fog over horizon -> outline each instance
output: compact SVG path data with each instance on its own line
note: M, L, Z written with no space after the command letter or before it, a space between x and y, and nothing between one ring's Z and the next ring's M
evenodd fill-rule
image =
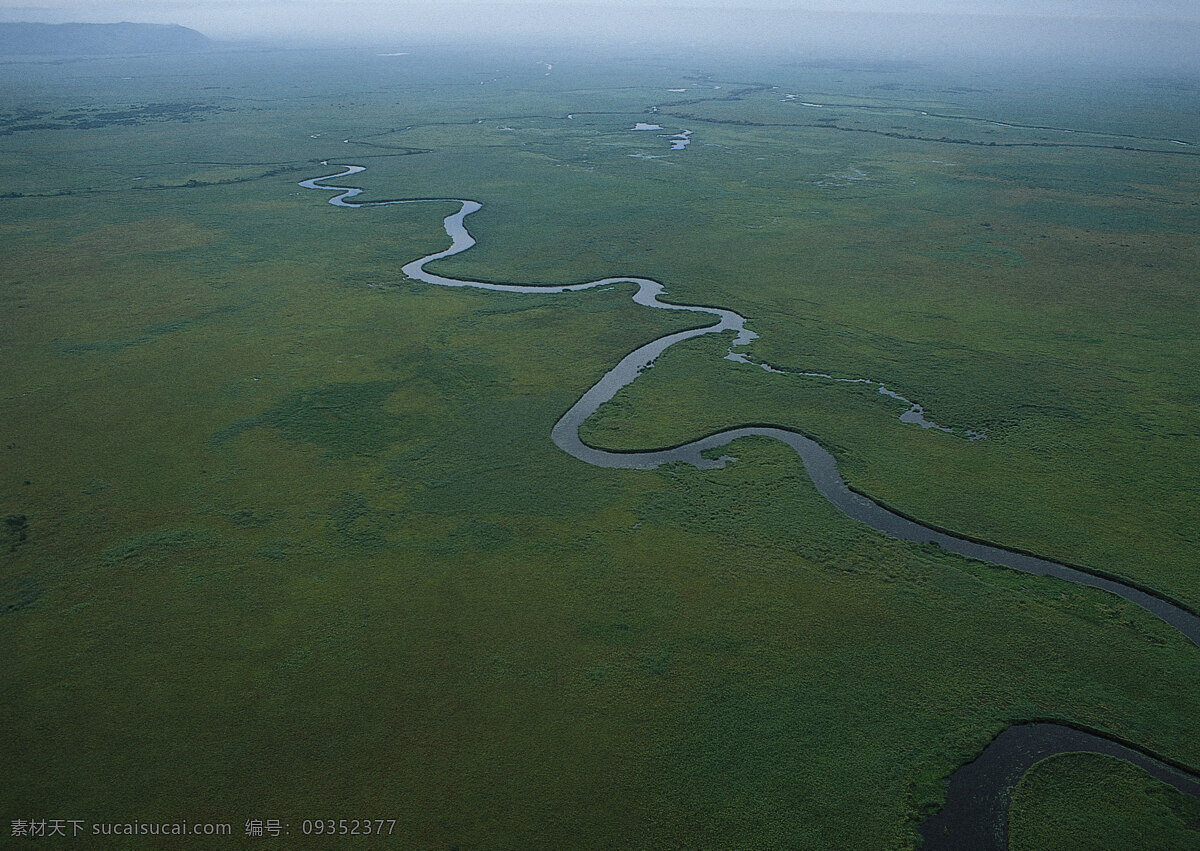
M602 5L593 0L453 0L445 3L368 0L105 0L44 0L37 6L26 0L0 0L0 21L65 22L132 22L180 24L217 40L330 45L391 44L398 51L415 46L461 42L592 47L625 46L802 53L811 57L860 56L881 60L954 59L1038 63L1068 67L1186 71L1200 73L1200 4L1192 0L810 0L612 0Z

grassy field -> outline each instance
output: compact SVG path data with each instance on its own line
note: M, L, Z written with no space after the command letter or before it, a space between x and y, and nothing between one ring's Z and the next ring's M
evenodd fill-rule
M1098 754L1066 754L1036 764L1014 791L1010 829L1010 847L1016 850L1048 848L1073 849L1131 847L1151 847L1159 849L1200 849L1200 803L1126 762Z
M439 51L389 58L368 51L281 51L1 66L0 371L1 640L6 651L0 807L6 819L229 821L280 818L301 845L303 819L396 818L396 847L913 847L920 818L940 804L944 778L1010 722L1045 717L1090 726L1200 769L1200 652L1156 619L1103 593L995 569L883 537L848 520L817 495L791 451L767 440L739 441L727 470L602 471L565 456L548 439L555 420L627 351L694 320L632 305L630 286L550 297L438 289L405 280L401 265L443 247L449 203L343 210L296 183L355 162L365 199L462 196L485 204L469 221L480 245L435 271L492 280L562 283L627 273L664 281L668 299L737 309L760 335L746 354L781 368L883 380L944 426L987 430L980 442L899 423L903 406L861 386L779 375L721 359L729 339L679 344L584 427L584 439L606 447L648 449L751 420L793 426L830 447L853 485L927 522L1131 579L1198 609L1196 504L1200 477L1195 148L1192 80L1042 81L950 68L759 65L724 57L550 57ZM1162 798L1119 762L1071 757L1036 768L1017 791L1012 836L1025 847L1056 847L1068 816L1192 837L1155 810ZM1101 780L1118 791L1101 798L1079 793ZM681 152L662 136L694 131Z

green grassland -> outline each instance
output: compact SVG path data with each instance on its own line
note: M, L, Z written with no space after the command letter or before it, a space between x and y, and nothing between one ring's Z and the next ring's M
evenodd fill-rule
M1034 766L1014 791L1010 829L1010 847L1017 849L1059 848L1068 849L1135 847L1162 849L1200 849L1200 802L1155 779L1129 763L1099 754L1070 754L1053 757Z
M445 247L444 203L343 210L295 183L355 162L364 200L467 197L485 204L468 222L480 245L435 269L488 280L561 283L625 274L663 280L668 299L737 309L760 335L746 354L779 367L883 380L945 426L988 430L975 442L897 422L902 406L862 387L771 374L722 359L729 339L700 338L674 348L584 427L587 441L616 449L666 446L739 422L778 422L821 440L856 487L929 523L1132 579L1197 609L1200 374L1196 372L1197 158L1169 139L1200 140L1180 109L1190 81L1041 81L962 70L834 67L716 57L553 57L444 50L381 58L376 51L269 51L0 67L4 206L0 207L0 505L9 542L0 548L0 637L6 650L0 807L6 817L108 821L284 819L296 846L303 818L396 818L399 847L913 847L920 818L940 805L945 777L1010 722L1044 717L1089 726L1200 769L1200 652L1141 609L1093 590L999 570L874 534L820 499L791 450L766 440L738 441L726 470L602 471L557 451L548 435L558 416L630 349L697 320L631 304L632 286L551 296L436 289L403 278L403 263ZM1155 795L1079 795L1080 780L1139 785L1122 763L1070 759L1037 768L1018 790L1013 841L1050 848L1066 816L1107 812L1127 830L1160 824ZM1136 147L991 147L904 136ZM694 131L682 152L635 121ZM998 127L972 118L1076 130Z

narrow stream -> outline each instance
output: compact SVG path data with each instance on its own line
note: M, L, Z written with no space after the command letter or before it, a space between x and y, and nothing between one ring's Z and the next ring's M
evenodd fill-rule
M1102 736L1056 723L1014 724L1000 733L975 760L961 767L951 776L944 807L920 826L925 848L935 851L1003 851L1008 848L1009 809L1013 790L1024 774L1037 762L1060 753L1087 751L1125 759L1186 794L1200 797L1200 778L1169 765L1146 753Z
M635 349L582 395L552 428L551 439L561 450L586 463L605 468L652 469L666 463L683 462L704 470L723 467L728 457L711 458L713 451L745 436L773 437L796 450L818 491L845 514L897 539L936 545L966 557L1039 576L1051 576L1107 591L1144 608L1200 647L1200 617L1163 598L1121 582L1049 560L949 534L900 515L852 490L840 476L834 457L818 443L794 431L774 426L748 426L725 430L676 447L647 451L616 452L588 446L578 436L579 427L673 344L702 335L735 332L730 351L756 338L745 326L745 318L730 310L668 303L657 299L665 290L661 283L645 278L617 277L571 285L527 285L501 284L448 278L426 271L425 265L466 251L475 244L463 220L483 206L476 201L456 199L412 199L349 203L362 189L325 185L321 182L360 173L365 167L350 165L341 172L300 182L302 188L337 192L330 204L353 208L440 201L460 204L459 210L443 219L451 247L408 263L401 270L408 277L431 285L474 288L513 293L554 293L577 291L628 282L638 286L632 300L647 307L707 314L716 319L712 324L667 335ZM1200 778L1179 772L1137 750L1100 736L1053 723L1012 725L995 739L977 760L958 769L950 778L946 806L922 825L921 832L930 848L1006 848L1008 803L1013 784L1038 759L1058 753L1081 750L1109 753L1132 761L1185 792L1200 796Z

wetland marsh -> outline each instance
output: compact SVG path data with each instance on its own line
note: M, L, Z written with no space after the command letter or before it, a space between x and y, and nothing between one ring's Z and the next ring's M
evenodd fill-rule
M5 322L3 632L12 686L4 698L6 813L92 819L369 817L395 818L404 845L424 847L914 847L951 774L1010 725L1042 720L1091 731L1194 773L1200 764L1200 656L1194 643L1141 608L1097 589L985 565L926 542L886 538L827 503L792 450L748 432L693 465L597 468L561 451L560 425L619 362L652 340L679 341L569 424L579 446L608 456L674 446L751 422L812 439L831 454L851 488L920 523L1031 553L1145 590L1195 619L1200 375L1195 374L1197 171L1188 79L1095 81L904 65L875 68L711 58L547 56L547 63L481 51L360 49L299 56L284 51L94 60L86 74L51 64L8 66L5 204L0 214ZM1102 805L1110 823L1200 848L1192 802L1118 760L1070 758L1035 765L1014 795L1012 840L1022 848L1057 847L1065 825ZM75 121L23 128L20 116L85 108L147 119L98 127ZM360 165L353 213L323 203L314 175L346 176ZM662 282L664 303L696 305L742 335L694 333L713 318L690 310L644 310L658 295L637 282ZM558 292L483 292L435 284L463 280L551 286ZM445 250L455 214L472 251ZM901 418L912 404L949 433ZM1078 788L1143 790L1089 800Z

